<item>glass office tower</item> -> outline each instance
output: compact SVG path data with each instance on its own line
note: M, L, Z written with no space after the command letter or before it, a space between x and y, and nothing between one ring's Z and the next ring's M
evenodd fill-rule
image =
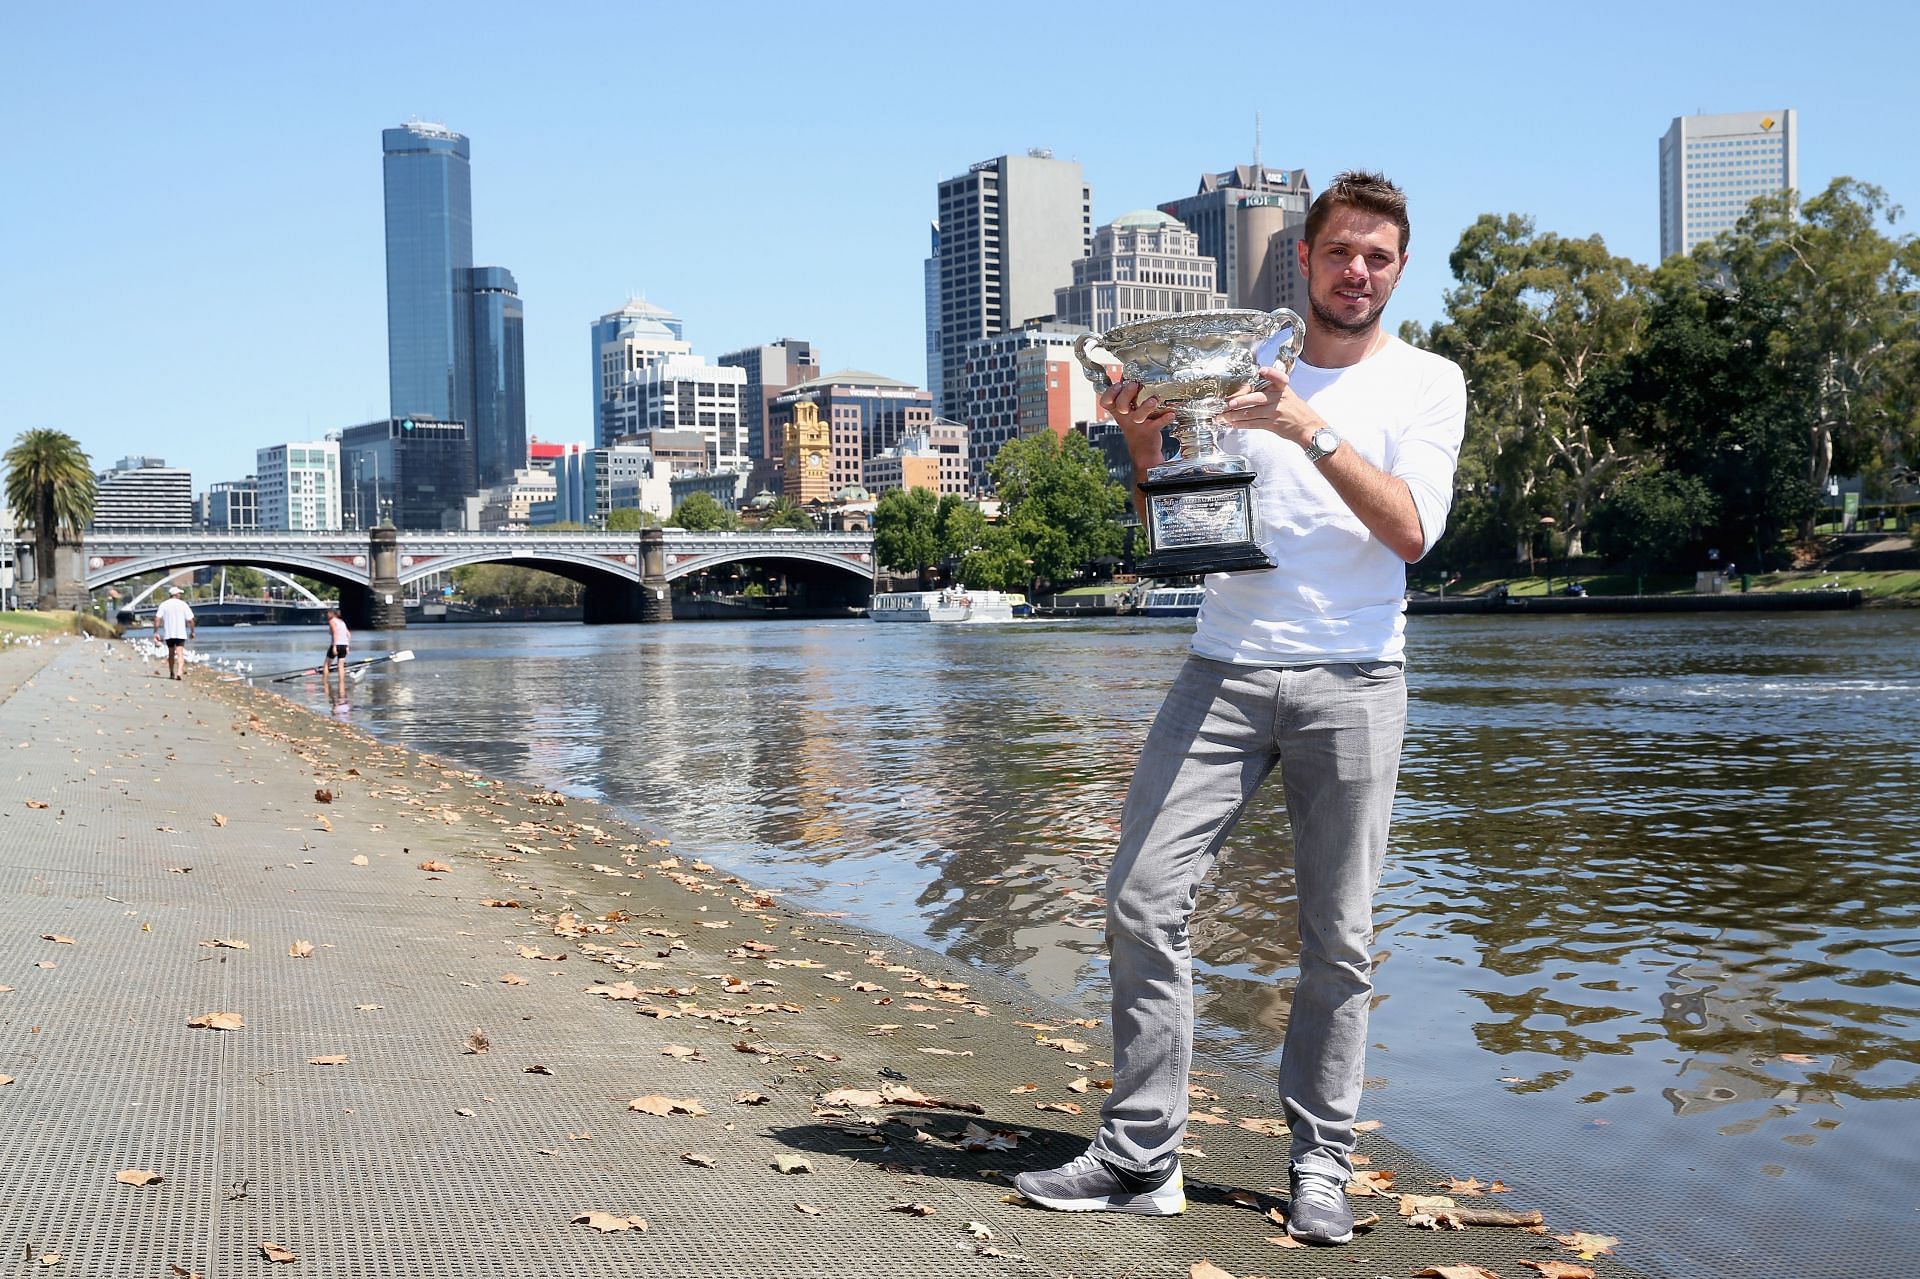
M390 412L396 417L420 415L444 421L472 423L473 350L466 274L473 265L469 147L467 138L437 124L413 122L383 132L390 392Z
M528 464L523 351L524 312L512 272L500 267L477 267L467 273L473 368L471 435L474 447L479 489L509 482L516 470Z

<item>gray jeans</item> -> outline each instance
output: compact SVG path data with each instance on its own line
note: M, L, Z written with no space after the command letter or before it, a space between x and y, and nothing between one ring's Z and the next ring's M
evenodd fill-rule
M1151 728L1128 793L1118 850L1107 882L1107 922L1115 1050L1114 1082L1092 1150L1113 1164L1143 1172L1165 1167L1185 1137L1193 1030L1192 974L1189 923L1200 887L1242 811L1269 772L1279 764L1293 838L1301 971L1292 1002L1279 1075L1280 1098L1292 1133L1291 1164L1344 1177L1352 1172L1353 1126L1362 1088L1371 984L1372 898L1382 869L1406 719L1406 689L1400 666L1381 662L1294 667L1249 667L1189 656Z

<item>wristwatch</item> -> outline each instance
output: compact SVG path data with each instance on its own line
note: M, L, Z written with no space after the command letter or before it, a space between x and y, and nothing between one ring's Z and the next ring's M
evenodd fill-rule
M1305 457L1311 462L1315 462L1335 452L1341 444L1341 437L1330 428L1322 427L1314 432L1308 445L1305 450Z

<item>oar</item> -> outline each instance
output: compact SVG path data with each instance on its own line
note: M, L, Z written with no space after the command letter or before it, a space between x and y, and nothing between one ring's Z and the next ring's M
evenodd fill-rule
M344 668L349 670L382 662L405 662L414 660L415 654L410 650L403 650L393 653L356 660L344 664ZM262 677L270 682L283 682L324 671L324 666L314 666Z

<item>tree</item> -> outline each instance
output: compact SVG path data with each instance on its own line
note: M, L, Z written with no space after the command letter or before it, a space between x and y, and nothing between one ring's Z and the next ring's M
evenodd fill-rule
M608 511L604 528L610 532L636 532L645 528L654 527L660 524L659 518L651 512L636 507L613 507Z
M96 485L87 455L73 437L56 429L38 428L24 432L4 456L7 500L21 526L33 530L38 606L43 609L57 608L56 555L60 537L76 538L92 519Z
M940 558L941 550L938 535L939 499L930 491L920 487L886 492L877 503L873 520L874 553L877 563L895 570L916 573L925 586L927 570Z
M696 492L685 498L670 516L670 522L675 526L692 531L735 531L741 526L738 515L724 506L708 492Z
M579 602L583 590L578 583L544 571L503 564L474 564L452 569L452 576L457 591L464 600L485 607L526 608L548 606L571 606Z
M761 528L786 528L806 532L817 531L817 524L812 515L801 505L791 497L782 495L763 511Z
M1579 555L1590 510L1633 465L1632 449L1617 430L1618 420L1596 418L1584 393L1590 379L1636 347L1644 324L1647 269L1608 252L1600 236L1576 239L1536 231L1530 218L1484 215L1465 231L1448 261L1458 285L1446 295L1447 316L1423 343L1459 362L1467 376L1470 406L1459 480L1481 493L1477 522L1497 528L1523 559L1540 517L1552 514L1566 538L1568 555Z
M1124 545L1119 519L1129 503L1125 491L1109 476L1103 458L1084 436L1072 431L1061 437L1045 432L1006 442L987 466L1002 505L1002 522L1031 565L1030 579L1068 580L1099 559L1117 556Z
M1603 553L1611 560L1626 562L1642 570L1700 562L1695 554L1718 519L1718 502L1706 483L1697 476L1661 469L1646 469L1628 476L1594 512L1592 529Z
M1779 327L1769 337L1767 356L1812 384L1804 430L1805 480L1816 500L1832 472L1883 474L1901 463L1913 463L1920 448L1920 240L1889 233L1903 211L1878 187L1843 176L1802 205L1793 193L1756 200L1731 233L1695 250L1695 259L1720 269L1714 284L1737 296L1757 289L1780 300ZM1802 536L1812 536L1812 507L1802 515Z

